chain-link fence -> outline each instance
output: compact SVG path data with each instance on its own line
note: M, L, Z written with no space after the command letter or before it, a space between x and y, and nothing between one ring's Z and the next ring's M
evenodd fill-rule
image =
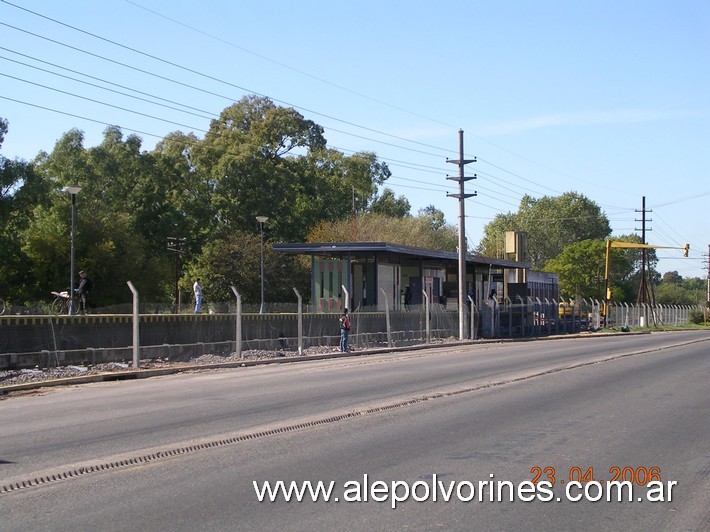
M702 311L702 307L689 305L656 305L619 303L615 302L606 305L606 312L604 302L592 299L583 299L579 301L556 301L529 297L525 299L518 297L516 302L506 298L499 302L491 299L479 308L473 305L474 321L473 331L485 338L507 337L506 338L539 336L580 332L599 329L605 327L643 327L667 325L683 325L689 323L693 310Z
M13 312L14 308L0 317L0 366L18 362L20 354L31 353L42 354L34 364L45 365L44 358L53 357L55 363L93 363L99 360L129 360L138 324L138 340L142 359L162 357L177 360L205 354L229 355L237 351L260 350L273 351L318 348L336 351L340 340L339 313L312 312L307 305L288 303L267 306L265 314L259 313L258 305L246 305L238 310L235 303L205 304L202 314L196 315L190 309L177 314L165 305L140 303L136 322L130 305L94 310L88 315L31 315ZM478 307L470 301L465 313L464 338L516 338L575 333L607 327L627 327L687 324L697 307L676 305L656 306L613 303L606 306L597 300L565 301L530 298L491 300ZM375 307L361 307L350 312L349 348L359 350L390 346L408 346L459 338L459 313L440 303L427 305L411 305L395 310L385 310Z

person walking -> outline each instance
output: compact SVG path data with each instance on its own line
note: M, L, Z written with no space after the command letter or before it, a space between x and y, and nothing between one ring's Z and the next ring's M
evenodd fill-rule
M198 277L193 285L193 290L195 298L195 306L194 313L198 315L201 311L203 297L203 287L201 284L201 279Z
M349 335L350 325L349 317L347 308L344 308L343 314L341 315L339 320L340 326L340 352L348 352L348 339Z

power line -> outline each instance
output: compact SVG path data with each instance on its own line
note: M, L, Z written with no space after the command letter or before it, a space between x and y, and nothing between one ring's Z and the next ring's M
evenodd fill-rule
M259 96L268 98L275 102L341 123L409 143L439 150L445 153L451 153L451 151L438 147L364 126L279 99L267 95L179 64L119 43L35 12L12 4L5 0L3 2L65 27L162 63L204 78ZM233 98L185 83L115 60L73 46L0 21L0 24L13 29L94 57L152 76L201 92L232 101Z
M3 0L4 3L31 14L81 33L174 67L223 84L254 94L264 97L268 96L241 86L184 66L103 37L94 33L86 31L71 25ZM355 127L402 141L442 151L444 153L452 153L452 150L443 148L374 129L341 119L281 100L274 98L270 98L274 101L333 120ZM84 53L118 64L127 68L132 68L149 75L155 74L85 51L9 25L4 25L56 43ZM222 95L160 76L156 77L216 96L231 99ZM518 178L532 182L513 172L506 170L487 161L482 160ZM381 143L383 141L355 135L357 137ZM331 130L348 135L353 134L330 128ZM403 149L407 148L387 143L383 144ZM559 194L559 191L543 186L545 188ZM429 155L434 155L426 152L418 152Z
M0 49L32 60L47 65L63 70L110 85L152 98L182 107L214 116L218 115L207 111L182 103L126 86L82 72L64 67L55 63L50 62L0 46ZM85 81L79 80L35 66L8 58L3 57L4 59L38 70L46 72L82 83L102 88L100 85L94 85Z
M207 133L208 131L162 118L126 108L98 100L82 96L59 89L26 80L0 72L0 75L3 76L59 93L68 95L88 101L123 111L135 114L167 123L183 127L194 129L203 133Z
M59 114L107 126L116 126L124 130L148 136L164 139L164 135L150 133L124 126L94 119L71 113L31 103L0 95L0 99L2 99L48 111Z
M3 0L4 3L45 19L111 44L177 68L235 88L262 96L264 95L240 86L198 71L158 57L119 43L73 26L24 8ZM400 136L381 131L344 120L325 114L321 113L274 98L273 100L311 113L355 127L409 143L413 143L425 147L440 151L443 153L450 153L453 151L446 149L426 143L419 142ZM4 23L1 24L29 34L39 38L48 40L62 46L66 46L77 51L91 55L103 60L109 61L151 76L156 76L156 74L148 71L95 54L39 35ZM425 151L409 148L392 143L383 142L383 141L333 128L328 128L329 130L381 144L399 149L403 149L430 156L439 156L439 155ZM546 189L558 194L562 193L561 192L515 173L484 159L479 160L511 175L516 178ZM157 76L158 78L209 94L231 100L232 98L197 87L174 79L161 76ZM162 119L141 113L136 113L159 120L163 120ZM499 184L497 185L514 193L516 192ZM71 116L77 116L70 113L62 113ZM100 123L105 123L98 120L89 120ZM386 104L382 101L374 100L378 103ZM197 128L192 128L198 131L205 131ZM125 128L131 132L131 128ZM383 161L387 157L381 157ZM497 193L500 195L505 196L505 194ZM532 189L526 189L531 191L535 193ZM130 113L135 111L128 110ZM37 107L43 108L42 105Z
M109 92L155 105L183 113L189 114L204 119L211 119L217 116L213 112L212 117L202 115L157 102L152 101L148 99L129 94L92 83L74 78L24 63L2 56L0 58L9 61L59 77L73 81ZM3 75L28 83L52 90L58 91L55 87L47 87L38 83L4 74ZM70 95L79 97L78 95L64 91L59 91Z
M129 4L152 14L226 45L263 60L274 64L325 84L336 88L365 99L420 118L452 128L456 126L411 110L403 108L370 96L312 74L244 47L166 15L155 10L143 6L132 0L124 0ZM575 180L582 181L578 178L550 167L506 148L485 138L469 132L475 138L523 160L555 173ZM604 187L613 190L619 189L609 187ZM597 182L593 185L599 186Z
M205 36L269 62L320 82L331 86L360 97L405 113L437 123L448 127L455 128L455 127L440 120L406 109L367 95L317 76L282 62L253 51L190 25L148 8L130 0L124 0L128 3L140 9L144 10L173 23L184 27Z
M654 205L654 208L662 207L679 203L710 195L710 191L698 194L696 194L675 200L660 204Z

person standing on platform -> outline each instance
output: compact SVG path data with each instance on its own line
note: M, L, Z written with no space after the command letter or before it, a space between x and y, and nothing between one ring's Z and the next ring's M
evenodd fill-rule
M88 313L89 303L88 299L91 291L93 287L93 283L88 277L86 272L82 270L79 273L80 280L78 288L76 290L76 294L78 298L80 311L81 313L86 314Z
M341 337L340 335L340 352L348 352L348 340L349 336L350 324L348 311L346 307L339 319Z
M193 285L193 290L195 298L195 306L194 313L198 315L201 311L203 297L203 287L201 283L201 279L197 277L197 279Z

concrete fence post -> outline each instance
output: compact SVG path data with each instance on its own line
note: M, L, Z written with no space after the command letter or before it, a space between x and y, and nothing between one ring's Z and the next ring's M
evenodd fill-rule
M298 290L294 286L293 289L297 297L298 303L298 322L297 326L298 334L298 353L301 357L303 353L303 322L302 301L302 297Z
M426 344L430 343L430 318L429 301L429 297L426 291L422 290L423 295L425 303L425 324Z
M467 295L470 305L470 338L474 341L476 338L475 321L475 317L477 310L476 306L471 296Z
M391 326L390 315L389 304L387 294L384 288L380 288L385 300L386 323L387 331L387 335L388 347L392 347L392 339Z
M140 352L139 319L139 296L138 292L130 280L126 282L133 295L133 322L132 326L133 338L133 368L137 370L139 366Z
M345 308L349 308L349 306L350 298L349 293L345 285L341 285L344 294L343 307ZM353 310L351 309L350 309L348 310Z
M241 358L242 334L242 304L240 295L234 286L231 286L231 289L234 294L236 298L236 312L235 325L236 329L235 336L235 353L238 358Z

